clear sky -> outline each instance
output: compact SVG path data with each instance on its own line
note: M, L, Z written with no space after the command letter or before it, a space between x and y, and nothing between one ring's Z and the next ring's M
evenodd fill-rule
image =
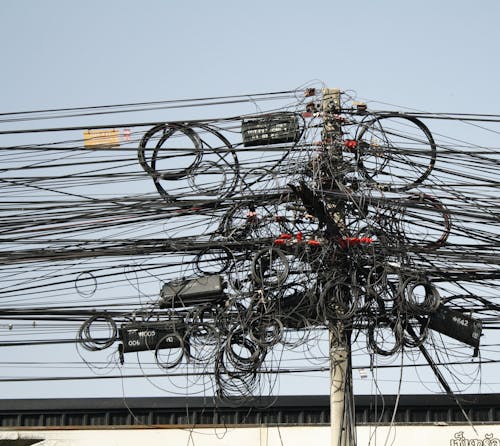
M103 104L178 98L210 96L291 89L313 79L320 79L329 86L355 90L359 96L430 111L485 112L496 110L500 94L497 78L500 4L494 0L470 1L452 0L408 2L395 0L343 2L323 0L311 2L293 0L215 1L88 0L81 2L58 0L3 0L0 6L0 25L2 68L0 72L1 111Z
M3 0L0 4L1 67L0 72L0 112L99 105L291 90L313 80L320 80L328 86L355 91L359 99L378 101L419 110L452 112L499 113L500 101L498 44L500 40L500 1L422 0L415 2L396 0L366 0L350 1L320 0L313 2L293 0L212 1L134 0ZM2 397L31 396L33 391L13 387Z

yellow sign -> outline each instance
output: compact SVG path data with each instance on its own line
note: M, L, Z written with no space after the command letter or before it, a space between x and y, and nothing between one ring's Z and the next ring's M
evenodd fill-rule
M93 129L84 131L84 146L91 148L105 148L118 147L120 144L120 131L117 129Z

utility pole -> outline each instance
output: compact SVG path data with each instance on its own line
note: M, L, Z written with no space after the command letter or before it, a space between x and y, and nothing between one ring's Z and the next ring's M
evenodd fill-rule
M350 327L346 327L344 320L328 320L329 328L330 391L331 441L331 446L355 446L354 411L352 385L352 371L350 341ZM323 89L322 107L323 119L322 143L323 147L321 175L322 186L331 190L341 192L341 185L343 181L342 156L343 145L342 138L341 93L339 89ZM327 210L331 210L331 217L334 223L340 231L345 230L345 217L344 200L338 199L334 205L327 206ZM349 306L350 302L350 292L349 287L341 287L341 297L344 305ZM330 243L335 243L339 240L330 240Z

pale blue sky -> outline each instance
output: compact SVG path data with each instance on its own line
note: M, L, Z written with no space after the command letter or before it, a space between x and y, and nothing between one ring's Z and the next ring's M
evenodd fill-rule
M88 0L81 2L62 0L3 0L0 7L0 28L2 67L0 73L1 111L64 106L76 106L291 89L312 79L320 79L330 86L356 90L359 96L421 109L486 112L497 109L500 94L497 81L500 4L494 0L475 2L455 0L407 2L398 0L342 2L325 0L313 2L290 0L240 2L232 0L176 2L172 1Z

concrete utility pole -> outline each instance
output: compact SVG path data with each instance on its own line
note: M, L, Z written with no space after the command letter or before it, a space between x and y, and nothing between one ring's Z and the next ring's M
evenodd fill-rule
M353 390L348 388L351 384L350 374L352 373L350 361L350 350L345 333L339 333L338 331L330 329L330 404L331 426L331 446L355 446L351 443L350 432L354 429L348 424L352 421L350 416L349 405L350 392L345 390Z
M330 392L331 438L331 446L355 446L354 409L352 402L352 371L350 341L350 329L346 329L344 322L340 320L329 320ZM343 182L342 173L342 156L343 144L342 140L341 95L340 89L323 89L322 109L323 113L323 131L322 136L324 167L321 173L323 182L322 186L332 190L341 190L339 182ZM345 229L345 215L343 202L339 200L332 208L331 217L339 229ZM348 307L350 301L350 289L346 286L342 291L342 298Z

